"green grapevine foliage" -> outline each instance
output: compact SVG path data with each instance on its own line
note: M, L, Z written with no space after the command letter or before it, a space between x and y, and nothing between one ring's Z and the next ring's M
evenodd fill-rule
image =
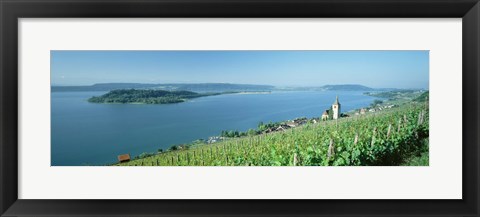
M284 131L238 138L234 138L224 141L208 145L201 145L184 150L166 152L156 155L119 164L121 166L361 166L384 165L398 165L414 152L424 148L429 136L429 117L428 108L415 104L370 114L344 118L335 121L328 121L317 123L311 123L295 128Z

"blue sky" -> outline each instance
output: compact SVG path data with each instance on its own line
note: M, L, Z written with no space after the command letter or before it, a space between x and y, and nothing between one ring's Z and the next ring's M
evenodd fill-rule
M428 89L429 79L429 51L424 51L51 51L51 79L52 85L89 85L97 83L109 83L113 82L130 83L230 83L253 84L266 84L278 86L320 86L328 84L360 84L376 88L382 87L401 88L423 88Z

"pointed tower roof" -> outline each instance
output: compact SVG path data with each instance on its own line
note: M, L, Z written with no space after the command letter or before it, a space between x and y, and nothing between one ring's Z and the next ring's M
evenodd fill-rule
M334 103L334 105L339 105L340 104L338 100L338 96L337 94L336 99Z

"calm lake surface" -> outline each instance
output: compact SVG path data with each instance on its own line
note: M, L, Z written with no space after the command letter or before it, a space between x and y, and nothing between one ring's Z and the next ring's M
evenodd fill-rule
M58 166L102 165L115 162L118 155L129 153L132 157L145 152L156 152L159 148L166 149L172 145L177 144L188 143L197 139L206 139L210 136L219 135L222 130L234 130L245 131L251 128L256 128L260 121L267 122L290 120L299 117L320 117L323 111L329 108L338 94L343 112L367 106L376 98L363 95L363 92L351 91L340 92L336 91L293 91L289 92L273 92L269 94L232 94L197 98L184 103L155 105L121 104L95 104L87 102L88 97L104 94L106 92L51 92L51 136L52 140L51 149L51 166Z

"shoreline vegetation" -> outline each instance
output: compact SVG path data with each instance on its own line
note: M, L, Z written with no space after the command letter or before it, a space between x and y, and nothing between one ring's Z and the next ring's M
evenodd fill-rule
M110 164L120 166L362 166L381 165L386 166L405 165L428 166L428 144L429 126L428 91L389 91L364 94L384 98L385 101L376 100L368 107L344 113L340 119L323 121L319 118L299 118L292 120L273 123L259 123L256 129L251 129L244 132L235 130L222 131L220 135L211 137L207 140L200 139L188 144L173 145L166 150L160 149L155 153L142 153L128 162Z
M194 98L227 94L238 94L242 92L230 91L223 92L217 93L198 93L190 91L172 91L160 90L138 89L119 89L117 90L113 90L107 93L100 96L94 96L88 99L88 102L92 103L115 104L166 104L179 103L187 101Z

